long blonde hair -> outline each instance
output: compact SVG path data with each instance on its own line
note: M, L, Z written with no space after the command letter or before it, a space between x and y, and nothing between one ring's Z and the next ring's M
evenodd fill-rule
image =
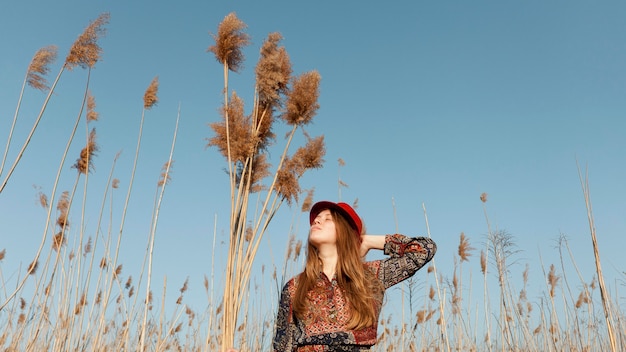
M360 236L356 236L355 232L346 219L334 210L330 209L335 224L338 259L336 270L337 283L342 290L349 305L351 314L346 329L357 330L376 324L382 303L383 293L382 285L373 272L366 268L360 255ZM309 306L308 293L316 287L316 283L323 268L319 258L317 248L309 242L307 248L307 257L304 271L297 277L297 286L293 301L293 309L296 316L300 319L304 319Z

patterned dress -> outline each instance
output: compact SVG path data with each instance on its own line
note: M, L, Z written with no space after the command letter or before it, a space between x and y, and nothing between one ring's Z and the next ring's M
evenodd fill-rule
M345 351L356 352L369 351L371 346L376 343L378 322L368 327L358 330L347 330L345 327L350 317L349 306L335 278L330 279L323 273L321 273L316 285L318 290L312 291L309 295L311 309L306 313L306 321L313 322L306 325L296 317L292 310L292 300L295 294L297 286L297 277L290 280L284 286L282 291L277 315L273 348L274 352L334 352ZM367 269L371 270L380 281L385 290L394 285L412 276L422 267L432 259L437 249L436 245L431 239L423 237L413 238L398 234L385 236L384 254L389 258L364 263ZM377 314L380 314L381 301L378 305Z

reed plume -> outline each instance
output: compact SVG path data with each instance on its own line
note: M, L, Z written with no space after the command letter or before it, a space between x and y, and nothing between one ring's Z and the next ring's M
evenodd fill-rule
M312 71L303 74L293 79L291 91L289 93L286 103L286 113L282 116L285 122L291 125L305 125L311 122L312 118L316 114L319 107L318 99L319 97L319 86L321 78L320 74L316 71Z
M143 102L144 100L144 109L148 110L152 108L153 106L157 104L158 100L158 95L157 97L158 89L159 85L158 76L154 78L153 79L148 87L145 92L144 95Z
M69 225L68 216L70 202L69 191L64 191L61 196L57 204L57 210L59 211L59 215L56 223L62 230Z
M283 39L281 33L270 33L264 43L260 52L260 58L255 69L256 77L256 83L258 92L259 102L265 106L273 107L281 103L280 99L282 95L287 93L289 81L291 77L292 71L289 55L284 47L279 46L279 42Z
M469 258L472 255L471 252L476 249L470 246L469 241L463 232L461 232L460 237L460 242L458 248L458 254L462 263L464 261L469 261L468 257Z
M555 290L560 280L560 276L556 274L555 268L554 264L551 264L550 269L547 280L550 288L549 293L551 298L554 298L555 294Z
M38 202L44 209L48 207L48 198L46 194L42 192L38 192L37 198L38 200Z
M102 53L102 49L98 43L98 39L104 35L107 30L103 27L109 22L110 16L108 13L102 13L96 20L92 21L80 36L76 40L70 49L70 51L65 60L65 66L70 70L78 66L85 68L93 68L95 64L99 61Z
M50 69L49 65L55 61L57 56L57 47L53 45L38 49L29 66L27 73L27 84L33 88L44 91L45 90L49 90L48 82L45 76L49 73Z
M31 61L27 70L26 76L21 89L16 110L14 114L2 159L0 161L0 175L2 175L8 155L18 117L22 99L24 94L26 84L41 91L48 90L48 100L52 92L45 77L50 71L49 65L56 60L57 54L57 50L56 46L47 46L37 51ZM17 164L29 141L29 137L19 153L18 158L14 163L4 181L0 186L0 194L7 181ZM37 125L36 121L30 134L32 136ZM58 76L54 83L56 84L58 80ZM39 118L41 117L41 112Z
M96 105L95 97L89 91L87 101L87 113L86 117L88 122L95 121L97 121L99 117L99 112L95 111Z
M233 92L227 106L219 110L223 120L209 124L216 135L208 139L207 147L215 146L224 157L228 158L230 153L230 159L236 163L243 163L247 158L251 157L254 151L254 141L252 141L250 118L245 116L243 99Z
M159 187L168 184L171 180L171 174L172 170L171 169L173 165L173 161L167 161L163 166L161 171L160 178L157 184Z
M27 272L30 275L34 275L39 265L39 262L36 260L35 260L31 262L28 267Z
M93 157L99 149L99 147L96 142L96 132L94 127L90 133L88 138L87 145L81 150L80 157L76 161L76 163L72 166L81 174L85 174L93 169Z
M277 193L290 205L293 200L298 201L298 197L301 192L298 180L308 169L321 168L324 162L323 157L325 154L324 140L323 135L309 140L305 146L297 149L292 158L287 157L284 163L284 167L279 170L277 176Z
M247 27L244 22L237 18L234 12L227 15L219 25L217 34L212 35L216 43L210 46L207 51L214 53L216 60L226 66L230 70L237 73L242 67L245 56L243 55L242 48L250 44L250 36L242 31Z
M66 239L64 235L64 231L60 231L55 235L53 236L52 241L52 248L56 251L58 252L62 246L66 243Z
M311 189L306 191L306 196L303 202L302 201L301 211L304 212L309 212L313 204L313 201L314 189Z

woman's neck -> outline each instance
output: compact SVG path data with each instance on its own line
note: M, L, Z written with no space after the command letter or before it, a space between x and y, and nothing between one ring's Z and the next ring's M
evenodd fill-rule
M335 274L338 257L336 247L328 248L318 248L318 256L322 263L322 269L326 276L331 280Z

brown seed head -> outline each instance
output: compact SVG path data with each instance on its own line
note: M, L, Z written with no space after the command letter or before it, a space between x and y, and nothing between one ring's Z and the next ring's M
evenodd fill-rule
M215 45L210 46L207 51L214 53L217 61L226 66L233 72L237 72L242 68L244 57L242 48L250 44L250 37L242 31L248 26L238 18L234 12L227 15L218 27L218 31L217 35L212 35L215 41Z
M293 157L298 178L302 176L306 170L321 168L324 162L323 158L326 152L325 150L324 137L323 135L312 139L309 138L306 145L297 149Z
M295 234L291 233L293 234L290 234L287 246L287 251L285 257L285 259L286 261L290 259L293 252L295 241Z
M481 268L481 272L486 275L487 261L485 252L481 250L480 263Z
M305 125L311 122L319 107L318 99L319 97L319 86L321 78L320 74L316 71L310 71L292 79L292 87L288 95L286 105L286 111L282 117L288 125Z
M278 170L276 180L276 191L282 199L284 199L289 206L294 200L297 202L301 191L297 174L298 164L292 159L287 157L284 162L280 170Z
M27 84L36 89L44 91L49 89L48 83L45 77L49 72L49 65L56 60L57 54L57 46L47 46L37 51L32 60L29 66L26 81L27 79Z
M69 191L64 191L61 196L57 204L57 210L59 211L59 215L57 219L57 225L62 229L69 226L68 217L69 203L70 205L69 195Z
M2 249L0 252L0 261L2 261L5 257L6 253L6 249Z
M550 270L548 274L548 283L550 287L550 297L554 297L555 295L555 290L557 286L560 279L560 276L556 274L555 267L553 263L550 267Z
M461 260L461 262L466 261L468 261L468 257L470 257L472 252L475 248L471 247L469 243L469 241L463 232L461 232L460 237L460 242L458 248L458 254Z
M575 304L575 308L578 309L581 307L584 301L584 295L582 291L581 291Z
M314 188L313 188L309 190L306 190L306 194L307 194L302 204L301 211L304 212L309 212L313 204Z
M158 101L158 95L157 97L158 89L159 85L158 76L154 78L153 79L148 87L145 92L144 95L143 102L144 100L144 109L151 109Z
M269 169L271 165L267 162L267 158L266 154L259 154L255 155L252 161L252 169L250 173L250 192L253 193L259 192L266 188L262 184L262 180L270 174ZM237 181L241 180L241 171L237 175Z
M211 123L210 126L215 133L215 136L209 139L207 146L216 146L224 157L229 158L229 146L230 148L230 161L242 163L254 154L256 142L253 138L250 119L245 116L243 100L234 91L226 108L222 107L220 113L222 116L222 121Z
M104 257L102 257L100 262L99 266L101 269L105 269L107 266L107 259Z
M93 158L95 154L99 149L99 147L96 142L96 132L94 127L90 133L88 138L87 145L81 150L80 157L76 161L76 163L72 166L81 174L85 174L93 169Z
M87 304L86 295L84 292L80 299L77 303L74 310L74 315L78 315L82 312L82 308Z
M294 260L295 260L300 256L301 252L301 251L303 244L302 240L298 240L298 241L295 246L294 251Z
M416 313L417 323L418 324L420 324L424 322L425 321L426 313L427 313L426 310L420 310Z
M282 39L282 35L278 33L270 33L260 49L260 58L255 69L256 75L256 81L259 99L259 102L271 108L277 106L281 95L287 92L288 85L292 71L290 59L284 47L279 47L279 44Z
M38 267L38 261L34 260L36 261L31 262L28 267L27 271L29 275L34 275Z
M529 266L527 263L524 271L522 275L523 277L523 282L525 286L528 282L529 272Z
M181 294L187 291L188 287L189 278L187 278L184 283L182 287L180 289Z
M52 244L52 248L56 251L58 252L61 247L66 243L66 239L62 230L55 235L53 237Z
M48 198L43 192L39 192L38 195L38 199L39 203L43 208L47 208L48 206Z
M488 194L483 192L480 197L480 200L484 203L486 203Z
M87 99L87 112L86 119L87 117L87 122L93 121L97 121L99 116L99 112L95 111L96 106L95 97L89 91Z
M116 278L120 275L122 271L122 266L123 268L122 264L121 264L117 266L113 274L114 274L115 279Z
M89 237L87 242L84 247L84 256L89 253L91 252L92 248L92 239L93 238Z
M245 230L244 236L244 240L247 242L250 242L254 237L254 232L252 227L251 226L247 226Z
M117 189L119 186L119 181L120 183L119 179L115 178L112 181L112 187L113 189Z
M163 166L161 171L160 178L157 184L159 187L167 184L170 182L171 178L172 169L173 161L167 161Z
M108 13L103 13L94 21L93 21L77 39L72 46L70 52L66 58L65 64L70 70L77 66L81 66L83 68L92 68L100 58L102 53L102 49L97 42L99 38L105 34L105 30L104 26L109 22L110 17Z

